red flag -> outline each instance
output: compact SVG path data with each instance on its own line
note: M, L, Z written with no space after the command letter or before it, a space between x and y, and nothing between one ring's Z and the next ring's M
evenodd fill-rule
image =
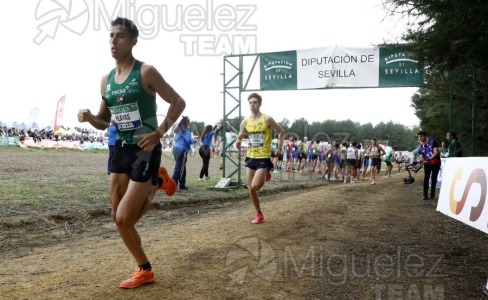
M64 108L65 100L65 96L62 96L59 100L57 104L56 114L55 116L54 131L56 131L61 126L63 122Z

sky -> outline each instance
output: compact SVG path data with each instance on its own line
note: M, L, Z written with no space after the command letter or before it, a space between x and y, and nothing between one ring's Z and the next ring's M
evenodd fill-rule
M58 99L66 95L62 125L88 127L90 124L79 124L76 117L78 110L87 108L96 113L100 104L100 84L102 76L114 68L115 64L110 52L109 37L109 22L118 15L134 19L140 30L140 37L133 51L136 58L154 66L187 102L185 113L194 121L214 124L223 118L223 56L231 53L238 54L261 53L334 46L351 47L369 47L389 42L399 41L405 27L401 20L385 19L386 13L379 0L313 0L300 2L285 0L240 0L236 1L200 0L181 1L133 0L104 1L100 0L27 0L5 2L0 12L3 40L2 54L4 58L0 75L4 88L0 113L0 121L9 124L13 122L37 123L43 126L53 125ZM362 124L369 123L392 122L410 126L419 125L409 99L418 88L362 88L358 89L332 89L262 92L263 100L261 111L270 115L277 121L305 118L310 122L328 120L351 120ZM164 116L169 105L158 97L158 116ZM241 110L244 117L249 112L245 101ZM249 93L244 92L242 96L246 100Z

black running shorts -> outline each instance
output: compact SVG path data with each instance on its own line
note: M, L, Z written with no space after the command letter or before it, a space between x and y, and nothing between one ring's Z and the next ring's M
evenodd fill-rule
M160 143L150 152L143 150L139 146L131 144L124 144L121 140L117 140L115 147L113 160L111 169L109 171L112 173L123 173L129 176L132 181L139 182L145 182L151 178L152 178L152 184L157 186L157 178L161 162L162 148Z
M273 168L273 164L270 158L260 159L255 159L247 157L246 156L245 163L245 167L246 167L253 170L261 169L265 168L265 169L269 170Z

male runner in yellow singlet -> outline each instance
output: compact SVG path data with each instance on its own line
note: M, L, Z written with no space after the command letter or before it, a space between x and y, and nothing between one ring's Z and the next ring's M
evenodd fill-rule
M258 93L253 93L248 97L248 101L251 112L250 116L241 122L239 135L236 144L239 149L244 136L247 134L249 140L249 144L245 162L248 188L251 200L256 210L257 214L251 224L258 224L264 221L263 214L260 207L259 199L257 192L261 189L265 182L271 179L270 169L274 167L271 160L271 143L273 136L273 129L278 132L278 145L276 155L280 155L282 151L284 132L283 128L279 125L276 122L271 116L261 113L260 110L262 103L262 98Z

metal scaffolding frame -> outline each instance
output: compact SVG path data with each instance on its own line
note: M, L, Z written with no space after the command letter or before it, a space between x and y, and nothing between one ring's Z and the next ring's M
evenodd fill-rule
M230 55L224 56L223 77L223 110L222 139L223 143L222 152L222 178L231 178L237 175L237 180L232 181L224 188L229 188L242 186L241 165L242 163L241 150L232 148L236 140L227 140L226 132L238 134L240 128L234 128L229 121L233 116L242 120L241 101L241 93L249 91L259 91L259 88L248 88L250 80L254 73L259 58L259 54L249 54L247 55ZM251 65L249 73L245 72L244 60L248 58ZM232 165L228 171L228 164Z

